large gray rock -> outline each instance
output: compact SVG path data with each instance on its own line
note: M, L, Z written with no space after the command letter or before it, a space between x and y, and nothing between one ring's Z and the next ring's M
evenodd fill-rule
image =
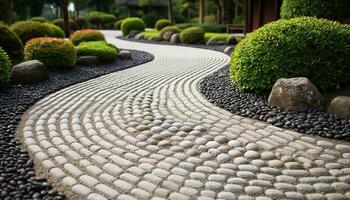
M337 96L339 97L335 97L331 102L328 109L328 113L336 115L342 117L350 118L350 96Z
M128 38L133 38L140 33L138 30L131 30L128 35Z
M16 65L12 67L11 71L11 75L12 81L15 84L30 84L38 82L49 79L49 74L47 69L45 65L41 62L37 60L32 60L24 62L23 62Z
M170 41L172 36L174 33L173 31L169 31L165 33L164 32L163 39L166 41Z
M78 57L77 61L77 65L88 66L95 66L99 64L100 64L100 62L98 56L82 56Z
M131 53L132 52L125 50L123 50L119 52L118 57L120 59L124 60L131 59L132 58Z
M228 46L224 49L224 53L228 54L232 53L235 47L233 46Z
M149 40L158 42L163 40L162 39L162 38L158 36L151 36L149 39Z
M178 33L176 33L172 35L170 41L172 43L180 43L180 34Z
M140 33L138 34L134 37L136 40L143 40L144 38L144 34L142 33Z
M236 45L238 42L235 36L231 35L230 34L227 38L226 43L228 45Z
M270 94L268 101L269 105L276 106L286 109L291 110L301 110L312 107L313 108L323 109L324 103L324 98L317 89L308 78L300 77L296 78L288 78L290 79L283 78L279 79L274 85Z

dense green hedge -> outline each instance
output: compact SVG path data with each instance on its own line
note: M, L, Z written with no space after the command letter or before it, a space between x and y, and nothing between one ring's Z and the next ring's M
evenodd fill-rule
M7 86L9 82L10 78L10 73L11 63L10 59L4 50L0 47L0 90Z
M284 0L281 9L281 17L286 19L301 16L311 16L321 18L336 20L341 20L345 19L350 18L350 0Z
M79 44L76 48L78 57L79 56L97 56L101 62L106 62L106 63L115 61L117 57L119 51L118 48L111 44L107 43L104 41L93 41L91 42L83 42Z
M86 29L84 30L80 30L73 33L70 37L70 38L74 45L78 45L82 42L97 41L105 41L105 37L104 36L100 31L90 29Z
M177 27L175 26L168 26L162 29L161 30L159 33L159 34L162 39L163 37L166 32L169 32L178 33L182 31Z
M168 26L170 26L173 24L167 19L161 19L157 21L155 25L155 29L159 31Z
M128 35L131 30L136 30L140 32L143 32L145 30L146 26L143 20L139 18L133 17L131 18L127 18L123 20L121 27L122 32L124 36Z
M48 68L57 69L69 69L74 67L76 62L76 51L73 44L69 39L53 38L34 38L27 42L24 50L25 60L38 60L44 63Z
M142 18L145 23L147 27L151 28L155 27L155 25L159 18L159 16L155 14L151 13L149 14L145 14L147 15L142 16Z
M179 29L183 30L187 28L194 27L198 27L202 28L205 32L222 33L224 33L226 32L226 28L225 25L221 24L206 24L188 23L183 23L179 24L176 24L176 25Z
M87 18L83 17L78 17L77 24L78 24L78 28L81 29L85 29L89 28L89 23Z
M114 28L116 30L121 30L121 25L123 21L123 19L120 20L119 19L116 23L115 21Z
M50 32L51 32L49 36L52 37L60 38L64 38L65 36L64 31L59 27L51 23L44 23L48 28Z
M16 33L22 41L24 43L30 39L38 37L63 37L62 32L58 30L56 26L52 26L51 24L47 23L43 23L32 21L22 21L14 24L9 28Z
M17 35L17 34L10 30L8 26L0 24L0 47L7 52L7 53L10 57L12 61L19 59L22 57L23 46L22 42L18 36Z
M34 21L42 23L48 22L48 20L46 18L42 17L34 17L29 20Z
M205 33L203 29L198 27L192 27L184 30L180 33L180 39L182 43L192 44L196 44L204 42L204 39Z
M307 77L321 90L327 90L341 83L350 79L350 29L349 25L342 25L332 21L310 17L302 17L288 20L281 20L268 24L254 32L246 39L240 42L235 49L232 55L230 74L233 81L238 85L240 89L250 91L261 91L270 89L278 78Z
M114 24L117 20L117 19L114 15L102 12L101 12L94 11L89 13L89 21L92 26L96 28L109 28L107 29L113 28Z
M64 29L64 21L61 17L60 19L56 19L51 22L53 24L61 28L62 29ZM74 27L74 22L71 18L69 21L69 25L72 30Z

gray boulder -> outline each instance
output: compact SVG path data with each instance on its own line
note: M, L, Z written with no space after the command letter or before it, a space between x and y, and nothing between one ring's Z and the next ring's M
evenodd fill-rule
M79 57L78 57L77 61L77 65L88 66L94 66L100 64L99 58L96 56L81 56Z
M162 38L158 36L153 36L149 38L149 40L158 42L162 40Z
M30 84L38 82L49 79L49 74L47 69L45 65L41 62L37 60L32 60L24 62L23 62L16 65L12 67L11 71L11 75L12 81L15 84Z
M234 46L228 46L224 49L224 53L228 54L232 53L233 49L234 51Z
M140 33L138 34L134 37L136 40L143 40L144 38L144 34Z
M238 42L235 36L231 35L229 35L226 41L226 44L229 45L236 45Z
M119 52L118 57L120 59L124 60L131 59L132 58L131 53L132 52L125 50L123 50Z
M172 43L180 43L180 34L178 33L176 33L172 35L170 41Z
M134 38L137 34L141 33L137 30L131 30L128 35L128 38Z
M209 45L216 45L220 42L219 41L217 38L213 37L209 39L206 44Z
M328 109L328 113L336 115L341 117L350 118L350 96L337 96L339 97L335 97L331 102Z
M164 32L163 39L166 41L170 41L172 36L174 33L173 31L169 31L165 33Z
M290 79L283 78L279 79L274 85L270 94L268 101L269 105L275 106L290 110L301 110L312 107L313 108L323 109L324 103L324 98L317 89L308 78L302 77L296 78L288 78Z

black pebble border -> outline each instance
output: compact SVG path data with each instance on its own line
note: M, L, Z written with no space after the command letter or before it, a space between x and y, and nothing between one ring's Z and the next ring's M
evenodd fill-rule
M21 149L21 142L15 136L15 131L23 113L38 100L53 92L71 85L81 82L103 75L128 68L148 62L154 59L153 55L143 52L131 50L133 59L129 60L118 60L113 63L105 65L92 67L84 67L78 66L74 69L69 71L54 71L50 72L50 79L36 84L28 85L22 85L12 86L3 91L0 91L0 182L0 200L19 200L32 199L37 200L41 199L46 200L56 200L65 199L65 195L52 188L45 178L37 178L33 166L33 162L29 157L26 151Z
M259 95L252 93L243 93L238 88L231 80L228 73L229 66L227 66L203 79L200 84L200 91L210 102L219 107L227 110L234 114L262 121L267 122L278 127L295 130L295 131L308 134L316 134L323 137L339 139L350 141L350 119L340 118L315 109L309 109L302 111L289 111L276 107L267 105L267 94L263 95Z

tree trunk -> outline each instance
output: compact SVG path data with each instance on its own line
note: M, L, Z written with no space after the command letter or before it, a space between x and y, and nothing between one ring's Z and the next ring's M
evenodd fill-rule
M78 4L78 0L74 0L74 15L75 29L78 30L80 28L78 22L79 15Z
M173 22L173 17L172 4L172 0L168 0L168 17L169 21Z
M199 0L199 23L202 24L204 23L205 11L205 0Z
M61 4L63 17L64 21L64 28L65 36L68 38L70 34L69 18L68 13L68 0L61 0Z
M1 10L2 14L1 15L3 16L3 20L7 23L10 24L14 22L13 7L13 0L4 0L0 1L0 2L3 6L3 8Z

